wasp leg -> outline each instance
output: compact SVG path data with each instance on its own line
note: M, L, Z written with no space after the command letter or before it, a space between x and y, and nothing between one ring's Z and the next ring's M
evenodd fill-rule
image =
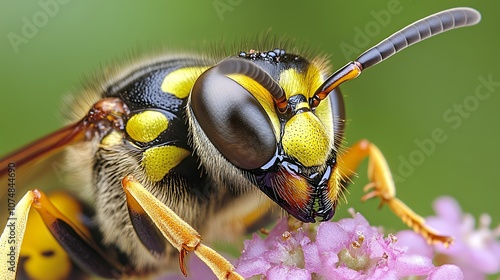
M154 223L137 201L126 192L127 200L127 205L130 219L137 235L145 247L154 255L162 255L165 250L166 243L165 239Z
M40 215L44 223L57 241L63 248L73 261L81 268L95 275L106 278L115 278L120 277L121 271L120 265L106 258L104 253L93 241L93 240L54 206L44 193L38 190L32 190L27 193L15 208L15 226L9 228L10 224L8 222L0 240L0 244L2 251L12 248L16 250L13 257L14 263L8 263L8 269L4 271L12 271L12 280L15 276L15 271L17 268L21 244L25 235L28 213L32 206ZM2 254L0 258L2 265L11 260L9 256L4 260L6 256ZM11 247L13 243L9 241L12 235L15 240L15 246Z
M362 160L368 157L369 161L368 171L368 175L370 182L363 190L367 193L362 197L363 202L374 197L379 197L381 200L381 206L386 203L390 208L402 221L416 232L420 234L430 243L442 243L448 247L453 241L451 237L438 234L435 230L426 225L424 218L419 215L412 210L405 204L395 196L396 191L391 172L385 159L380 150L373 144L366 140L361 140L355 144L343 154L339 158L339 169L342 174L348 177L352 177Z
M232 264L212 249L202 244L200 234L174 212L150 193L132 176L127 176L121 181L126 195L128 207L133 209L128 210L135 213L146 213L162 234L180 253L179 262L182 273L187 276L184 259L188 252L192 251L206 264L207 264L214 273L220 279L244 279L235 272ZM136 209L139 207L143 209Z
M84 279L87 274L76 265L70 258L64 249L53 236L49 230L45 225L40 215L35 211L30 211L28 218L21 248L20 259L19 265L17 271L17 278L26 279ZM57 191L52 193L48 196L51 202L69 219L84 232L91 234L89 230L82 221L82 217L87 217L84 213L83 205L77 199L65 192L61 191Z

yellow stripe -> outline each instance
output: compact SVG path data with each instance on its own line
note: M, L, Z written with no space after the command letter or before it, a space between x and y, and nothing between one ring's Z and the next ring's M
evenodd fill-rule
M145 143L153 140L157 138L161 133L167 129L168 125L168 120L165 115L160 112L156 111L145 111L131 117L128 121L126 126L126 130L128 134L133 140Z
M305 108L310 109L309 104L306 102L299 102L296 106L296 110L299 110Z
M159 147L154 147L146 150L143 154L142 164L149 179L155 182L160 181L170 170L176 166L185 158L191 153L188 150L174 146L163 146Z
M316 90L322 83L322 77L317 67L310 65L305 72L297 72L297 70L292 68L283 71L280 75L279 79L279 83L286 93L288 99L289 98L297 94L301 94L309 98L313 96Z
M166 93L170 93L180 99L188 97L194 84L197 79L202 73L208 69L208 67L186 67L174 71L168 74L164 79L161 86L162 91Z
M101 144L107 146L113 146L118 144L121 143L122 139L123 139L122 134L116 131L113 131L107 135L101 140Z

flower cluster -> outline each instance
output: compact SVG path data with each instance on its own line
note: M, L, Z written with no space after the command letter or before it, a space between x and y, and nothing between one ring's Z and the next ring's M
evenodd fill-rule
M380 229L369 225L367 221L361 214L352 212L353 217L334 222L323 222L316 228L294 231L290 231L285 220L278 223L265 239L255 234L252 239L245 242L245 248L236 266L239 273L246 278L264 279L399 279L403 278L430 279L483 279L489 274L499 273L500 269L500 228L490 229L491 218L487 215L482 215L477 230L474 226L474 218L468 214L464 214L456 201L448 196L436 200L434 204L436 215L428 218L426 222L441 233L454 237L454 243L449 249L439 244L432 246L427 243L424 238L410 230L401 231L395 235L384 235Z
M371 226L362 215L351 210L352 218L343 219L337 222L323 222L318 225L307 225L295 230L290 229L286 219L279 221L273 229L262 237L256 234L249 240L245 241L243 253L235 264L237 272L247 279L267 279L271 280L296 279L326 280L331 279L472 279L484 279L489 275L500 272L500 227L490 229L491 219L486 213L481 216L477 228L474 219L470 214L463 213L458 203L450 197L443 197L436 200L434 204L436 216L428 217L425 222L442 233L454 237L454 242L448 249L441 245L429 245L423 237L410 230L405 230L394 234L384 235L381 228ZM189 265L190 271L190 279L216 279L208 268L198 258L192 258ZM161 279L187 279L181 276L171 276Z
M434 257L434 262L438 264L453 263L460 267L464 275L464 279L471 279L478 280L485 279L487 275L494 274L500 272L500 226L494 229L490 228L491 220L490 216L486 214L481 215L479 219L479 224L477 228L475 226L475 220L472 215L463 212L457 201L450 197L440 197L434 203L434 209L437 215L426 218L426 223L436 229L441 233L454 237L454 244L448 248L445 248L440 244L433 246L426 244L422 237L411 231L403 231L398 233L399 245L404 246L411 252L421 254L430 257Z
M245 248L237 266L237 271L245 278L264 276L268 279L398 279L411 276L426 276L430 279L442 279L442 275L447 275L447 279L463 279L463 273L456 265L444 265L436 267L433 263L431 258L421 255L408 253L397 245L397 238L392 235L386 237L376 228L371 226L361 214L357 213L352 218L344 219L337 222L322 222L315 231L307 233L301 229L289 233L286 220L280 221L264 240L255 234L252 239L245 242Z

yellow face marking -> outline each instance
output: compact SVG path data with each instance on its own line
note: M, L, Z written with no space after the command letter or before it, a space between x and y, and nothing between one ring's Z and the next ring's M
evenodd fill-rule
M174 146L162 146L158 147L154 147L146 150L143 154L142 164L149 179L155 182L160 181L170 170L176 166L185 158L191 153L188 150Z
M308 103L306 102L301 102L296 105L296 110L306 109L310 109L310 107Z
M289 155L294 157L305 166L309 167L314 166L319 166L325 163L331 148L331 138L326 133L324 125L321 122L312 112L304 112L294 116L285 124L285 131L282 140L282 144L285 152Z
M126 130L128 134L133 140L146 143L151 141L157 138L160 134L162 132L166 130L168 126L168 120L165 115L160 112L154 111L145 111L131 117L128 121L126 126Z
M264 109L268 115L271 121L275 133L276 139L279 139L280 129L279 119L278 119L274 102L271 93L262 86L257 82L247 76L240 74L232 74L227 76L235 81L247 90L254 96Z
M307 69L304 73L300 73L295 69L291 68L283 71L280 75L279 79L279 83L285 91L288 99L291 96L298 94L301 94L309 98L313 96L317 88L321 85L323 80L320 72L315 66L311 65Z
M167 75L162 83L161 87L162 91L168 93L172 94L178 98L181 99L188 97L194 84L196 80L202 73L208 69L208 67L187 67L176 70L172 72Z
M279 83L285 91L288 99L289 97L294 95L301 94L307 98L311 98L315 92L322 84L324 80L318 66L314 64L311 64L304 73L299 73L295 68L288 69L282 72L280 76ZM322 124L326 135L332 139L334 138L334 126L332 118L332 113L330 103L325 99L315 110L315 114ZM308 134L312 132L304 132Z
M333 113L328 98L323 101L316 107L315 114L324 126L325 131L327 135L333 139L334 137L334 121L332 115Z
M121 133L120 133L116 131L113 131L107 135L102 139L101 144L107 146L114 146L122 142L123 137L122 137Z
M326 132L333 140L334 134L334 125L332 116L332 112L329 100L325 100L316 107L315 114L320 120L323 124ZM323 84L324 80L321 69L324 69L324 65L322 68L319 64L318 66L319 60L311 64L308 68L306 72L306 80L309 81L309 86L311 90L308 93L307 97L311 98L319 87Z

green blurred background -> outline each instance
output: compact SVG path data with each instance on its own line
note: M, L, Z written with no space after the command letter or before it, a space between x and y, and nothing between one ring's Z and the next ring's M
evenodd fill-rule
M484 18L479 25L450 32L414 46L364 73L361 77L342 86L348 114L347 142L351 144L363 137L373 141L384 153L394 174L403 177L397 184L398 196L420 214L427 216L433 213L431 203L437 196L450 195L458 199L464 210L473 214L490 213L496 226L500 221L499 203L500 185L497 177L500 157L500 109L500 87L493 87L490 96L484 100L474 99L475 88L481 84L480 77L500 81L498 50L500 43L500 1L454 1L453 6L443 1L261 1L229 0L207 1L151 1L146 3L134 1L70 1L58 4L58 11L48 14L37 1L2 1L0 5L0 86L0 154L4 154L60 127L62 123L60 109L62 95L76 88L82 77L91 73L101 65L128 55L131 50L149 50L164 47L197 47L212 52L207 46L218 45L224 39L224 46L232 46L243 38L252 38L269 30L278 37L285 36L329 54L336 69L360 54L347 54L341 49L347 45L362 51L413 21L438 11L457 6L469 6L479 10ZM348 196L349 206L361 211L373 224L395 229L406 228L385 208L377 212L378 201L359 202L362 187L367 183L365 162ZM446 136L444 143L435 143L435 150L418 159L422 152L415 142L430 138L434 129L440 129ZM37 24L35 32L17 45L12 43L14 34L21 36L27 21ZM470 110L463 117L453 109L465 101ZM391 13L387 22L376 22L381 10ZM405 161L411 162L412 170L397 171ZM347 207L343 204L338 211L338 217L346 216ZM360 32L366 35L365 42L358 42ZM443 113L454 118L452 122L444 118Z

